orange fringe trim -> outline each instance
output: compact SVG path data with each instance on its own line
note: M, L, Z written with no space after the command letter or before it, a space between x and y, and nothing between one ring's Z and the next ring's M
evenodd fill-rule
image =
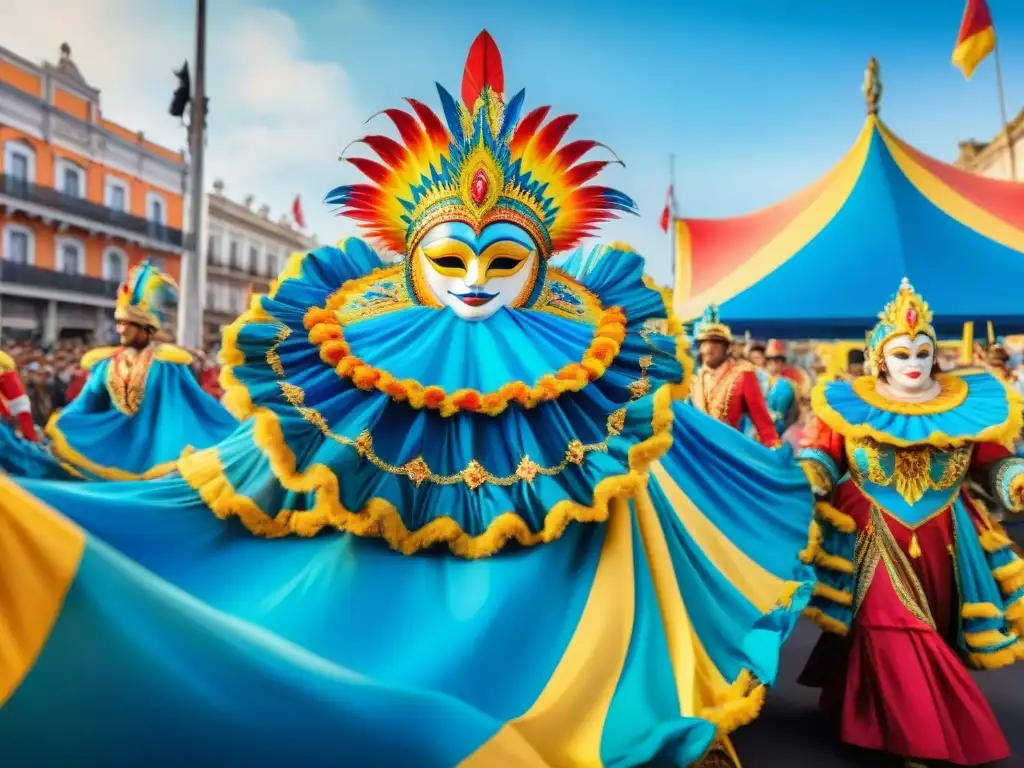
M590 383L600 378L619 354L626 334L627 319L621 308L613 307L603 311L593 338L581 361L567 365L555 373L542 376L533 386L521 381L507 383L496 391L485 394L473 389L460 389L450 394L437 385L424 385L412 379L399 380L390 373L366 363L354 355L345 339L336 311L345 297L350 281L329 299L325 307L308 309L304 319L310 342L319 348L321 359L333 368L340 377L367 391L377 390L400 402L407 402L412 408L437 410L445 418L462 411L494 415L501 414L513 401L528 409L556 399L564 393L581 391Z

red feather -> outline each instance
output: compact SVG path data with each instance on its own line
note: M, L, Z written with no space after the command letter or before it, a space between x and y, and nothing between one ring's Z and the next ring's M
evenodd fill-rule
M383 111L394 123L405 145L415 154L422 148L425 136L423 131L416 119L401 109L387 109Z
M464 105L471 110L485 87L489 87L497 94L504 94L504 76L501 55L492 36L484 29L473 42L468 55L463 75L461 94Z
M529 113L520 121L510 142L509 147L513 155L519 154L532 137L548 114L550 110L550 106L542 106L535 109Z
M535 150L539 158L547 158L557 147L559 143L576 119L578 115L563 115L555 118L537 134Z
M389 137L378 135L365 136L361 141L371 147L380 157L383 161L393 168L397 168L401 166L406 162L408 155L407 150L400 144Z
M366 176L378 184L384 184L392 174L389 169L377 162L366 158L352 157L354 158L347 158L348 162L361 171Z
M596 176L602 169L608 165L608 161L588 161L575 166L567 171L563 177L563 183L570 188L579 186L583 184Z
M412 107L435 147L440 148L446 148L450 142L450 137L448 132L436 114L426 105L412 98L405 99Z
M596 146L598 142L591 140L576 140L565 144L556 154L553 163L556 170L564 170L580 159L588 152Z

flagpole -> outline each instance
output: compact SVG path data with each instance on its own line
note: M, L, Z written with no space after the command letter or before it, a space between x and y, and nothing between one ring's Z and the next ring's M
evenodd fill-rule
M670 192L669 195L669 212L670 256L670 289L675 292L676 270L676 222L675 177L675 155L670 153L669 158Z
M1011 131L1006 109L1004 90L999 52L999 45L997 40L993 50L996 77L999 101L1004 130L1007 140L1009 156L1011 177L1013 181L1017 181L1017 171L1014 142Z

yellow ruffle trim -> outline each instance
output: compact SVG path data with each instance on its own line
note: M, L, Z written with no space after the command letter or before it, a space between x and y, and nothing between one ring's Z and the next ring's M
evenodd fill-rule
M118 351L119 347L109 346L111 347L98 347L87 352L83 355L79 364L81 368L88 371L98 363L111 357Z
M184 365L191 365L193 361L193 357L191 353L181 348L171 344L159 344L154 351L154 359L163 362Z
M966 436L953 436L937 430L921 441L908 441L875 429L867 424L851 424L827 402L826 389L830 382L823 379L816 384L811 397L813 411L830 429L846 438L861 439L866 438L897 447L926 444L940 448L956 447L970 443L995 442L1011 448L1024 426L1024 402L1017 394L1007 390L1008 414L1003 422L989 426L975 434ZM936 376L942 388L939 396L926 403L901 403L883 398L874 389L876 379L872 376L860 377L853 382L854 392L870 406L889 412L910 415L925 415L945 412L963 403L968 393L968 384L957 374L943 373Z
M159 464L140 474L130 472L117 468L98 464L75 450L57 425L61 413L56 411L50 418L45 428L45 432L51 441L50 449L61 461L64 468L81 477L81 472L85 472L106 480L124 481L153 479L164 476L176 470L178 459ZM195 450L187 445L182 455L190 454Z
M238 332L246 323L274 321L262 308L259 295L254 297L249 310L223 333L221 385L226 389L225 404L239 419L253 418L253 441L266 456L276 480L289 492L315 494L313 506L307 510L282 510L270 517L253 500L238 493L225 475L216 447L191 454L178 462L178 471L218 518L237 517L252 534L270 538L291 535L312 536L329 527L361 536L384 539L392 549L408 555L443 542L454 555L473 559L493 555L511 541L527 546L555 541L571 522L605 522L615 499L627 499L646 487L649 465L666 453L672 444L673 402L686 400L693 369L678 320L671 314L668 320L669 333L676 339L676 356L683 368L682 382L663 384L653 395L652 435L629 449L627 473L602 480L596 487L590 506L566 500L555 505L547 512L542 529L536 532L513 510L498 516L481 535L468 535L451 517L438 518L415 530L408 529L394 505L381 498L372 498L358 511L347 510L340 502L338 476L328 467L318 463L299 473L295 455L284 438L277 415L269 409L253 405L251 394L231 369L245 364L245 356L237 346Z
M555 400L564 393L581 391L590 383L602 377L610 364L619 355L627 330L626 316L620 308L613 307L603 311L593 338L581 361L567 365L555 373L543 375L533 386L521 381L509 382L495 392L483 393L473 389L460 389L450 394L437 385L426 385L411 379L399 379L388 372L368 364L353 354L345 338L336 311L347 296L344 287L327 302L327 307L310 309L303 318L310 342L319 349L321 359L333 368L340 377L367 391L377 390L400 402L407 402L412 408L437 410L445 418L464 411L494 416L500 414L514 401L526 409Z

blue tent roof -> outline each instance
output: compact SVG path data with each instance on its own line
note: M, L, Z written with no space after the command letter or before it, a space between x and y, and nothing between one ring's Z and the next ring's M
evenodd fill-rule
M681 244L676 274L684 273L675 293L676 308L682 318L696 317L710 301L719 303L721 318L738 334L748 331L759 337L798 338L861 338L906 275L932 307L939 334L959 336L964 322L993 320L1001 333L1024 332L1024 186L975 176L923 155L896 138L876 117L870 117L852 150L826 177L791 200L750 216L727 220L683 220L677 241Z

